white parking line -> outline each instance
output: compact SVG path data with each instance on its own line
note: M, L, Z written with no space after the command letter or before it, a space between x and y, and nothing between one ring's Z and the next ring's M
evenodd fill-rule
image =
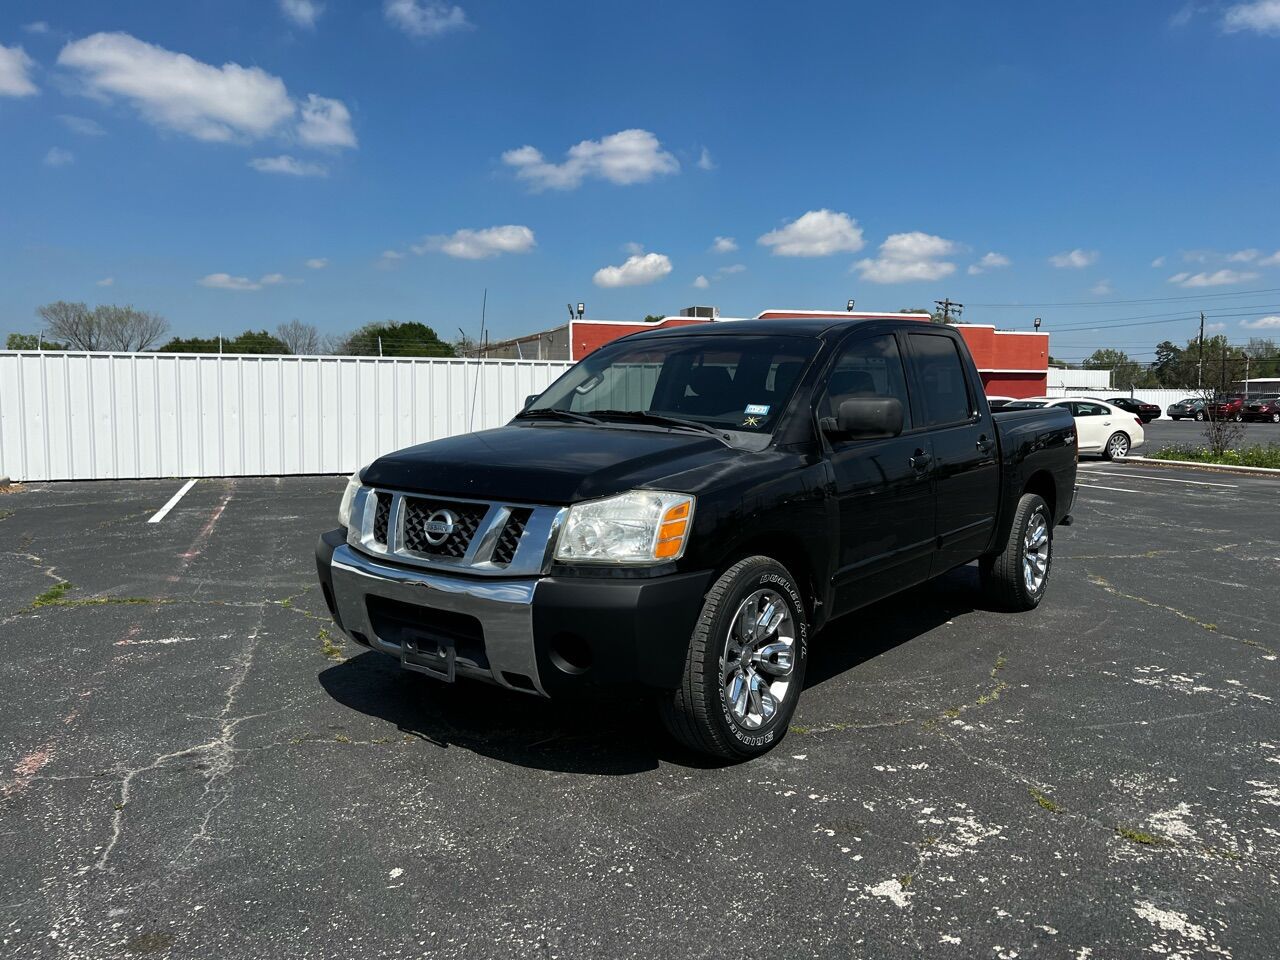
M1122 492L1140 494L1146 492L1122 488L1118 488L1092 483L1081 483L1080 488L1099 489L1118 492Z
M147 522L152 524L159 523L194 485L198 481L195 479L190 479L181 487L167 503L150 518Z
M1187 480L1167 477L1100 470L1089 470L1090 475L1098 475L1128 478L1128 477L1186 484L1236 489L1239 485Z

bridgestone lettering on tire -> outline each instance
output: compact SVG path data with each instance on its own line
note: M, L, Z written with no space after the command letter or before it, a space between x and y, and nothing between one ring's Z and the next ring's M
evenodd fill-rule
M1002 608L1014 611L1027 611L1037 607L1045 594L1052 567L1053 518L1044 500L1036 494L1024 494L1019 500L1006 545L1000 553L983 558L980 562L980 573L986 593Z
M804 684L809 627L804 600L795 578L779 562L761 555L741 560L725 570L708 591L690 642L680 687L661 702L661 719L675 738L696 751L731 759L747 759L767 752L784 738Z

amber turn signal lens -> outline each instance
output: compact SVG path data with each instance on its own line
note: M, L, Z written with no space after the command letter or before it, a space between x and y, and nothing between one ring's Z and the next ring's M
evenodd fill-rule
M670 508L665 512L659 527L654 553L655 558L661 559L674 558L681 554L688 528L691 504L688 500Z

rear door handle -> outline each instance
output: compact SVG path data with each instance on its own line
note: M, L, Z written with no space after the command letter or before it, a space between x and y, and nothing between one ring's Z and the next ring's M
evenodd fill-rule
M993 445L993 441L985 435L981 435L976 442L976 447L978 451L985 453L992 449Z
M931 455L922 450L918 450L910 459L911 466L918 472L923 472L927 470L933 459Z

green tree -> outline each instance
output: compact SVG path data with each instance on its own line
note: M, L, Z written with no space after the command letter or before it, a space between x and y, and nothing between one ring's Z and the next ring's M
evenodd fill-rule
M1183 351L1168 339L1157 344L1155 351L1155 360L1152 366L1152 374L1159 385L1163 387L1184 387L1190 385L1184 382L1180 382Z
M291 352L285 342L263 330L259 331L247 330L233 338L202 338L198 337L184 338L174 338L160 348L160 352L195 353L257 354L286 355Z
M168 323L161 315L135 309L131 306L100 305L91 310L82 302L57 301L37 307L37 313L44 322L50 336L67 342L74 348L84 350L110 350L130 352L146 350L152 347L168 329Z
M419 322L388 321L367 324L346 338L337 352L347 355L358 356L407 356L450 357L455 356L455 350L448 342L441 340L432 328Z
M665 316L661 315L655 315L649 314L644 317L643 322L648 323L658 323L665 319Z
M41 349L46 350L68 350L70 346L66 343L44 339L38 334L9 333L6 339L6 349L28 351Z
M1125 389L1142 385L1141 381L1145 380L1145 371L1142 365L1134 361L1123 351L1105 348L1096 350L1083 363L1084 369L1112 371L1112 384L1117 389Z

